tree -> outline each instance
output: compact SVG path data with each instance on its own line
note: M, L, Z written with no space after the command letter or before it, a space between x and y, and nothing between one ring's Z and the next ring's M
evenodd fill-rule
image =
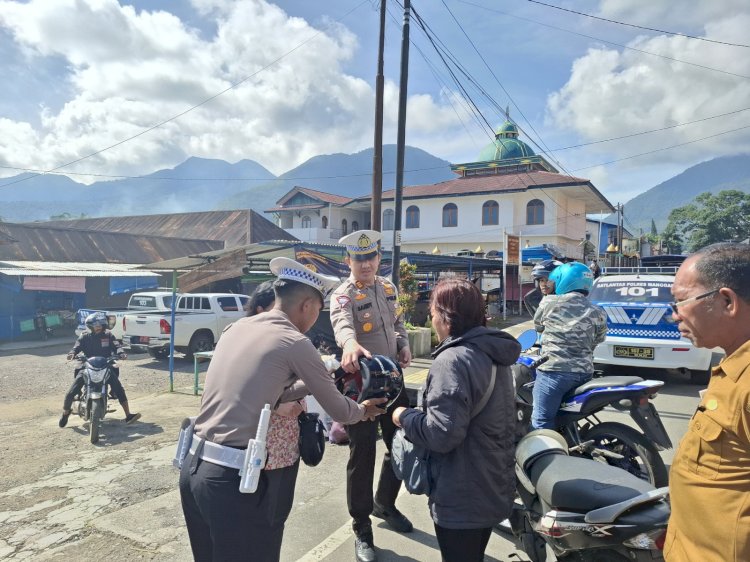
M404 317L407 322L411 320L411 315L415 308L416 301L418 296L418 280L416 276L417 267L416 264L410 264L404 259L399 265L399 290L398 301L403 310Z
M650 234L655 237L658 236L658 233L656 225L654 220L652 217L651 224L651 230Z
M672 210L669 216L669 223L663 234L669 231L685 241L688 251L694 251L714 243L728 241L739 241L745 238L750 230L750 195L738 190L724 190L715 195L709 192L702 193L689 204Z

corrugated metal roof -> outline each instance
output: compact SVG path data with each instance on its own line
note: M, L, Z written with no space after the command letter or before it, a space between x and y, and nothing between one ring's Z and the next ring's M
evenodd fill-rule
M47 222L42 224L68 228L177 238L222 241L226 249L268 240L296 240L290 234L259 214L249 209L238 210L167 214L98 218Z
M11 276L37 276L42 277L46 276L63 277L142 277L157 276L160 274L138 268L139 264L84 263L76 262L50 262L28 261L0 261L0 273Z
M15 239L15 243L0 245L0 260L96 263L121 263L130 264L147 263L219 249L223 247L223 242L212 240L201 240L103 231L74 229L42 223L26 224L0 223L0 232Z

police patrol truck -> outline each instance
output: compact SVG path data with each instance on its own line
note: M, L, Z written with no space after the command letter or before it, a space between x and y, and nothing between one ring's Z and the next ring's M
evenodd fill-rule
M594 363L601 365L613 365L646 368L675 369L690 373L691 381L697 384L706 384L711 374L713 350L695 347L688 339L681 337L669 305L673 299L670 291L677 268L671 268L671 274L658 274L640 273L640 268L608 268L603 276L596 280L590 294L591 301L604 309L607 314L607 339L594 350Z

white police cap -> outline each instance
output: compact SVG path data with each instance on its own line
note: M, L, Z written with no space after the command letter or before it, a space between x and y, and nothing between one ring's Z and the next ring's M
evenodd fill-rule
M330 291L338 286L341 282L338 278L317 273L310 268L292 259L284 257L276 257L269 262L270 271L280 279L284 279L303 283L315 288L324 296Z
M378 251L378 243L382 237L382 233L372 230L360 230L351 233L339 239L339 244L344 244L350 257L355 260L365 260L370 259L376 255Z

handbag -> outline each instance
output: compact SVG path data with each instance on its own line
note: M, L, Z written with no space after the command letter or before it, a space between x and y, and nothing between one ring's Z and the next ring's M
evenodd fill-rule
M325 428L317 413L302 412L298 417L299 427L299 445L300 457L305 464L309 466L316 466L321 462L325 449Z
M391 463L395 476L402 480L407 491L416 495L430 495L433 488L432 465L432 458L430 452L426 447L416 444L409 440L403 429L399 428L394 434L391 447ZM482 398L471 413L471 420L481 412L489 400L495 385L497 365L493 363L490 383Z

